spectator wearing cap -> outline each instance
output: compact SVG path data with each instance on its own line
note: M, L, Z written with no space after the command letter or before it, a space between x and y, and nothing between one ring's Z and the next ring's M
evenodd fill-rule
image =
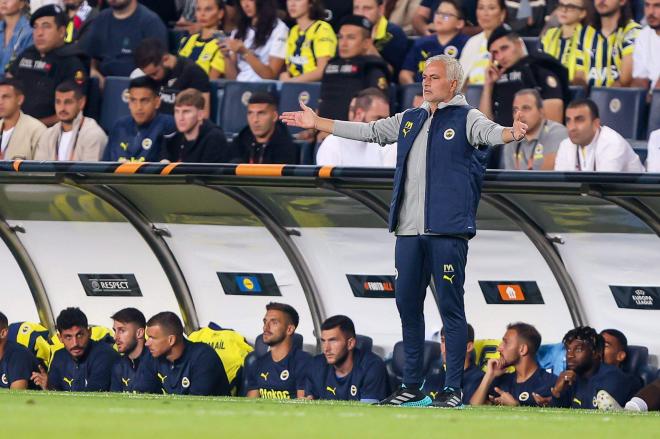
M103 155L103 161L138 162L152 162L159 161L161 156L160 151L164 136L173 134L176 129L172 115L159 114L158 109L160 105L159 86L155 81L147 76L143 76L131 80L128 90L128 103L130 115L119 119L111 131L107 145Z
M387 64L378 56L368 55L369 49L372 45L372 26L368 19L362 16L354 15L349 15L342 20L338 36L338 56L331 59L325 69L321 84L319 114L323 117L346 120L351 99L360 91L374 86L387 94L389 86L389 76Z
M287 129L278 119L277 103L274 97L268 93L256 92L249 98L247 109L247 125L234 140L232 144L233 161L240 163L275 164L298 164L298 149Z
M92 58L91 69L91 76L98 78L103 88L106 76L129 76L135 68L133 56L133 52L140 42L146 38L157 38L166 45L168 41L167 31L163 23L156 14L135 0L107 0L109 8L102 11L95 20L89 37L83 47L88 56Z
M87 74L84 67L74 47L65 45L66 27L69 19L61 6L49 5L39 9L31 16L30 23L33 29L34 45L25 50L12 64L7 74L30 86L25 88L25 99L23 107L23 112L40 120L47 126L52 126L58 121L55 112L54 100L56 87L64 81L71 80L85 89Z
M39 140L34 159L39 160L84 161L99 161L106 146L108 138L103 130L94 119L84 116L83 112L86 102L86 98L81 88L72 81L66 81L58 85L55 92L55 109L59 122L46 130Z
M87 0L63 0L64 6L66 10L69 20L67 27L67 31L65 39L66 43L72 43L76 42L82 45L85 45L85 39L91 35L91 24L95 18L99 15L99 10L91 6Z
M147 38L138 45L134 53L135 63L137 67L160 86L160 93L161 105L159 111L168 114L173 114L176 95L182 90L190 88L198 90L202 95L205 103L204 108L204 114L207 119L210 113L210 86L209 79L205 71L192 60L185 57L172 55L168 52L166 47L159 39Z
M353 13L367 18L373 27L372 32L372 36L373 46L369 49L369 54L380 56L386 61L393 73L394 77L397 77L402 65L404 57L403 56L408 50L408 41L407 37L401 28L387 19L384 14L385 7L384 0L353 0Z
M223 130L205 118L205 99L199 91L194 89L187 89L182 91L177 95L174 107L174 115L177 131L175 135L165 137L164 146L161 151L161 160L171 162L218 163L229 162L233 158L227 144L226 137Z
M29 18L25 13L27 1L25 0L0 1L0 14L3 18L0 22L0 76L4 75L6 67L12 63L17 56L27 48L33 44L32 35L32 30L30 25Z
M563 83L566 78L562 78L553 71L544 66L538 64L532 56L526 55L522 39L514 32L501 25L493 31L488 40L488 47L492 61L486 73L486 79L481 97L479 109L488 117L499 124L510 125L513 121L514 115L511 111L515 94L522 89L533 88L539 89L543 102L543 106L546 117L559 123L563 122L563 109L564 87L568 85ZM559 63L556 59L549 57L549 62Z
M39 138L46 129L45 125L38 120L22 112L21 107L25 98L22 83L16 79L6 78L0 81L0 141L1 147L0 160L14 160L18 159L27 160L33 159Z

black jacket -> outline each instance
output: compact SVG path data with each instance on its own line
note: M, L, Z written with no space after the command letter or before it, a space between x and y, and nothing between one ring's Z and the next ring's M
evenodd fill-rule
M243 129L233 141L232 149L234 156L234 162L240 163L287 164L297 164L299 160L298 147L294 142L286 127L280 122L276 122L276 126L273 134L271 138L267 143L262 145L257 143L248 125Z
M206 119L201 125L199 135L195 141L191 143L187 142L183 133L177 132L171 136L166 136L164 140L164 146L161 150L161 158L174 162L203 163L228 163L232 158L232 154L227 144L226 138L223 130Z

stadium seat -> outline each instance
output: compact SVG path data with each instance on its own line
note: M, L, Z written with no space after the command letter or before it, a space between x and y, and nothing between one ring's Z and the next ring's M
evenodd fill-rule
M94 77L90 77L87 84L86 101L84 111L84 115L88 117L92 118L98 121L100 119L102 100L102 93L100 88L100 84L98 78Z
M315 142L307 142L294 140L299 147L299 163L302 165L315 165L315 146L316 146Z
M627 355L626 359L622 365L622 370L627 373L641 378L644 383L647 384L652 380L656 373L656 370L648 364L649 356L648 348L644 346L629 345L626 350Z
M634 151L639 157L641 162L645 163L647 156L648 151L647 146L648 144L646 140L626 139L632 147Z
M299 102L301 101L311 108L316 110L318 107L321 86L319 82L309 83L296 83L284 82L281 87L280 92L278 110L280 113L290 111L296 111L300 110ZM289 127L290 134L295 134L301 131L301 128Z
M356 348L360 349L362 351L368 352L372 352L373 344L373 340L371 337L363 335L356 335Z
M247 125L246 119L247 113L247 103L253 92L266 92L275 95L276 91L276 86L274 82L245 82L229 81L224 84L222 100L218 117L216 121L218 125L222 127L227 137L231 138Z
M554 344L545 344L540 347L536 355L539 365L545 370L557 375L566 369L566 363L565 348L563 343L556 343Z
M394 345L392 356L386 363L390 377L390 383L392 388L397 388L401 383L405 361L405 354L402 340ZM442 364L440 347L440 343L431 341L424 341L423 372L424 377L439 373L442 369Z
M582 99L587 97L587 90L585 87L578 85L571 85L569 87L571 95L570 94L571 101L579 99Z
M130 114L127 103L128 86L131 80L127 77L116 77L110 76L106 78L105 85L102 96L100 125L107 133L111 130L118 119L122 117Z
M660 129L660 90L655 89L652 95L652 99L649 113L647 139L652 131Z
M478 108L479 106L481 94L483 89L483 85L469 85L465 94L466 99L469 105L473 107Z
M541 50L540 42L538 37L522 37L523 42L524 42L528 52L530 54L538 51Z
M399 89L399 104L400 102L399 110L401 112L412 107L412 104L415 96L422 93L422 83L414 83L412 84L403 85Z
M645 100L646 90L639 88L616 88L596 87L591 89L590 97L596 104L599 108L601 123L615 130L625 138L633 138L638 139L645 133L646 109L646 105Z

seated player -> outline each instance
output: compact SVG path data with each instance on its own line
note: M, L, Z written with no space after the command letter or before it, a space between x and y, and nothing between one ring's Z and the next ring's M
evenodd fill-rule
M604 345L603 362L606 364L613 365L620 369L621 369L627 357L628 342L626 336L619 330L610 328L601 331L600 335L603 337ZM645 385L641 377L627 373L625 374L629 377L633 384L633 393L641 389Z
M52 390L82 392L105 391L110 390L111 373L113 365L118 357L117 353L108 343L91 340L91 332L86 315L77 306L63 309L57 318L56 325L58 332L58 338L65 347L55 352L47 374L41 367L39 372L34 372L31 378L33 382L44 390Z
M293 345L293 337L299 322L299 315L294 308L286 304L272 302L265 306L267 311L263 320L263 342L270 347L269 351L260 357L246 369L247 383L247 398L292 399L304 397L306 374L311 358L309 354L299 349Z
M152 359L148 349L145 348L145 338L146 320L142 312L134 308L124 308L110 317L114 320L113 327L117 351L121 354L121 358L114 364L111 379L111 386L110 390L114 392L129 392L133 390L135 386L136 378L141 367L142 367Z
M184 338L184 330L182 322L176 314L166 311L157 314L150 318L147 324L146 334L148 338L146 345L153 357L140 372L134 390L140 392L152 392L154 388L159 389L165 394L199 395L206 396L227 396L230 392L228 380L221 360L212 348L206 344L190 342Z
M0 311L0 389L3 388L14 390L24 390L28 388L31 383L30 379L33 372L38 370L37 368L38 362L35 356L25 347L9 339L9 325L7 317Z
M624 405L631 395L632 386L629 378L620 369L602 362L604 346L603 338L592 327L584 326L570 330L564 337L563 342L566 348L566 360L568 369L560 374L555 384L551 389L551 397L545 398L539 395L533 395L538 405L550 404L555 407L594 409L599 409L597 395L601 392L616 400L619 405Z
M524 323L516 323L507 325L507 329L498 348L500 359L490 359L487 364L487 370L478 388L470 401L471 405L493 404L511 406L537 406L534 396L549 397L551 388L555 382L557 377L547 372L540 367L536 359L536 354L541 344L541 336L534 326ZM512 365L515 369L515 373L506 373L506 369Z
M376 355L370 352L363 352L356 348L356 334L354 325L351 319L342 315L336 315L325 320L321 327L322 354L317 355L312 361L308 370L307 383L305 387L305 396L309 399L340 400L353 400L368 403L375 403L385 398L389 392L387 372L384 362Z
M463 396L462 398L463 404L469 404L472 396L481 382L484 374L476 364L474 358L474 330L472 325L468 324L468 337L467 342L463 376ZM435 399L437 395L441 393L445 385L445 373L434 374L429 377L424 385L424 392ZM444 327L440 330L441 352L443 363L446 363L446 345L445 332Z

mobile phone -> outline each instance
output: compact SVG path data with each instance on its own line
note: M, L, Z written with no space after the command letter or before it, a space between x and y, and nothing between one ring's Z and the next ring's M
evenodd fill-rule
M220 30L217 31L213 33L213 38L217 40L219 44L222 44L228 37L225 33L224 31Z

